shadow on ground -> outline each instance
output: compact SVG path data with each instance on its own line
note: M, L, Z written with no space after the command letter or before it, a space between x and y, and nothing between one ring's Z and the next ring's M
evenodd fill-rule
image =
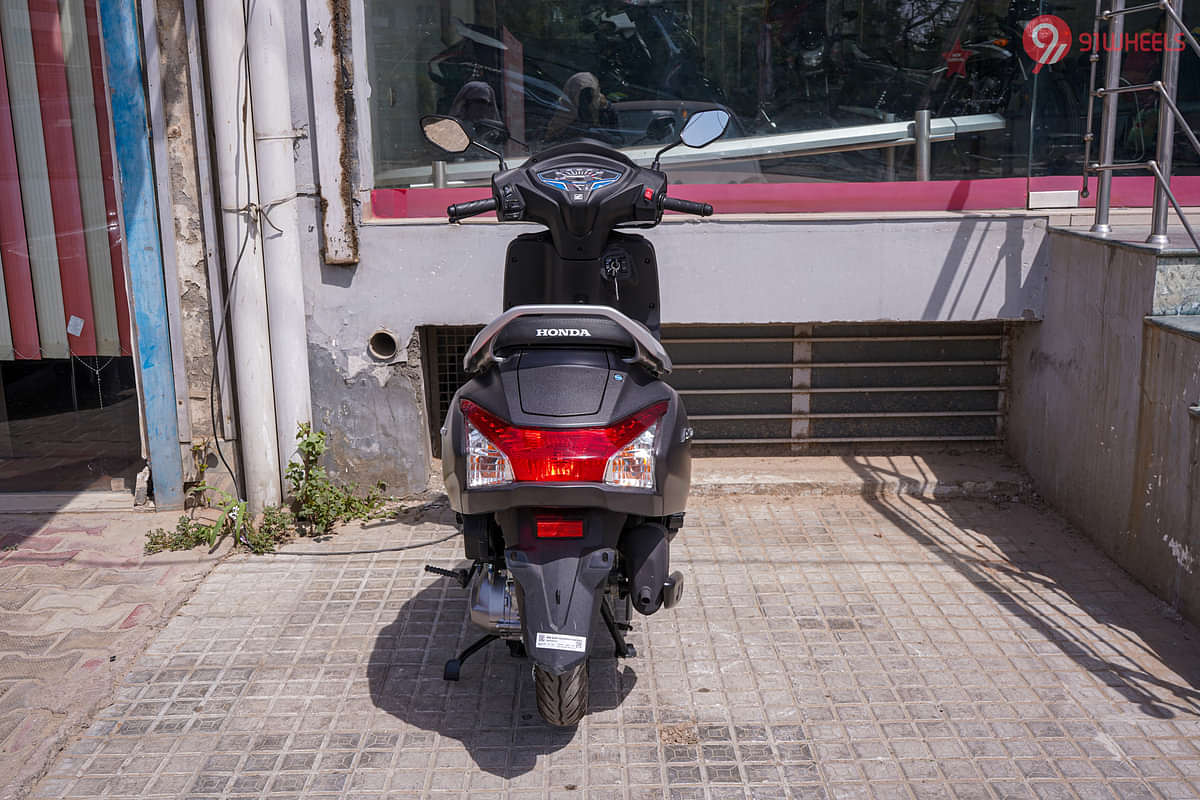
M1141 586L1133 593L1127 591L1135 580L1104 555L1092 542L1077 534L1045 540L1034 530L1023 529L1018 522L993 530L980 523L995 516L970 513L981 501L959 500L937 501L909 495L867 495L867 502L903 532L994 598L1009 612L1148 716L1159 719L1200 716L1200 645L1195 628ZM1153 674L1125 655L1132 646L1152 659L1162 661L1175 675ZM867 481L878 482L887 472L847 457L846 462ZM1012 513L1044 514L1014 503ZM1072 606L1082 609L1087 618L1079 619Z
M400 610L395 620L378 633L368 666L368 682L373 705L419 729L461 741L480 770L509 779L533 771L538 756L560 751L579 735L577 728L554 728L541 721L536 709L530 660L513 658L504 644L496 641L464 663L460 682L447 682L442 679L443 664L482 634L469 620L467 593L455 581L430 575L430 584L410 599ZM608 635L599 626L592 632L596 646L590 664L590 715L616 709L637 683L637 674L628 662L618 662Z

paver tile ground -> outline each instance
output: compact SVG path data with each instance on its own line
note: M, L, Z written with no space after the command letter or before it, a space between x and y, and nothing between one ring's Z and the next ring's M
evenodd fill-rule
M425 562L454 567L461 553L445 506L431 506L388 523L349 529L330 541L297 543L275 557L235 557L220 564L148 649L107 707L34 789L34 797L695 798L1176 798L1200 796L1200 644L1196 632L1053 516L1025 505L890 497L805 498L738 496L695 500L672 555L689 580L682 605L633 622L638 658L615 661L609 642L598 643L592 665L591 713L577 729L549 729L536 717L529 667L496 644L465 665L461 683L442 682L442 663L475 637L462 589L421 570Z
M114 687L158 630L220 556L198 551L143 556L146 531L158 526L173 527L178 515L165 513L127 512L99 514L0 514L0 800L23 796L59 747L103 705L110 704Z

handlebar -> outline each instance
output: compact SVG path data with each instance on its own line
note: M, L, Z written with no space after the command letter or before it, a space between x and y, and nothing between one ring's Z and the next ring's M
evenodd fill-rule
M713 213L713 208L710 204L704 203L700 203L682 199L669 197L663 199L663 209L702 216L711 216Z
M493 197L456 204L447 207L447 214L450 222L457 222L470 217L497 210L497 203ZM701 216L712 216L713 208L710 204L669 197L663 197L663 209L673 211Z
M453 204L447 207L447 213L450 222L457 222L469 217L497 210L497 204L493 197L463 203Z

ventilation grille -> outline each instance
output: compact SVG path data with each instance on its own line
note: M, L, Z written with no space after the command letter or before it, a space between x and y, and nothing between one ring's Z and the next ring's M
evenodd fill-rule
M1003 438L1007 345L1005 322L975 323L892 323L664 326L663 341L676 366L667 381L680 392L695 430L695 444L722 450L744 447L798 452L881 443L997 442ZM424 352L434 356L426 361L430 416L438 422L433 432L434 446L453 394L465 380L462 358L480 326L429 327L423 331Z
M683 396L699 445L822 445L915 442L993 442L1002 439L1006 351L1004 322L986 323L896 323L745 326L672 326L665 329L664 342L676 365L668 380Z
M424 371L428 418L436 422L430 432L433 455L440 458L440 429L447 416L451 399L457 390L468 379L462 363L473 339L483 326L426 326L419 330Z

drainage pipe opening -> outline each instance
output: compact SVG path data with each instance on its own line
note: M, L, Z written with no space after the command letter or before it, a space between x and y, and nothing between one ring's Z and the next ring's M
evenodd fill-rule
M385 329L380 329L371 335L368 341L368 350L373 358L384 361L389 361L395 358L399 349L399 343L394 333Z

